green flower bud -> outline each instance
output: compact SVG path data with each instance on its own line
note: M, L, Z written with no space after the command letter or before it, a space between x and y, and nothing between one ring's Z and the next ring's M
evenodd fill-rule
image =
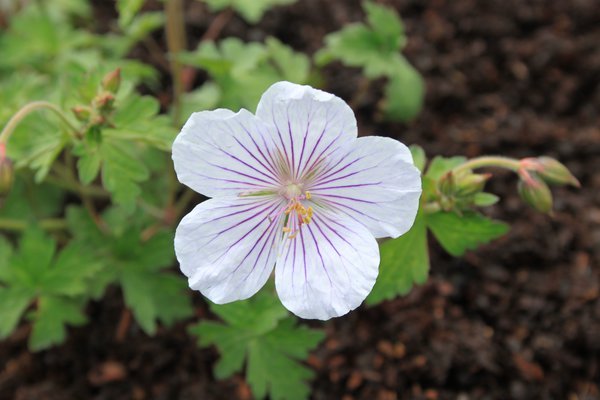
M440 193L444 195L449 197L453 195L455 190L455 180L454 175L451 170L441 177L439 181L438 186Z
M564 164L550 157L543 156L535 159L535 170L544 181L550 184L561 185L571 185L576 187L580 187L580 183Z
M518 191L521 198L527 203L535 209L543 213L551 213L553 202L551 191L545 182L534 173L526 173L521 176L521 179L518 184Z
M111 93L116 94L119 89L121 81L121 71L119 67L113 71L105 75L102 81L101 85L103 89Z
M0 143L0 199L6 197L10 191L12 187L14 177L14 173L12 161L6 157L6 150L5 143Z
M90 107L84 106L76 106L72 108L73 115L74 114L78 121L83 122L87 122L90 118L92 114L92 111Z
M461 197L465 197L473 195L480 192L484 189L486 183L492 175L490 174L471 174L464 177L456 182L456 195Z

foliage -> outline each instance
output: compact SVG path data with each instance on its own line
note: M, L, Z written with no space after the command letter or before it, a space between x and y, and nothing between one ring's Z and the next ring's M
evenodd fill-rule
M292 81L296 83L306 83L309 77L310 67L309 61L305 54L296 53L289 47L271 37L266 39L264 44L256 42L245 43L236 38L228 38L221 41L218 45L213 42L204 42L200 44L196 51L182 54L180 58L185 64L204 69L213 79L214 85L206 84L200 90L204 92L218 88L218 100L212 105L236 110L240 108L254 109L262 93L272 84L278 81L285 80Z
M262 18L263 14L271 8L278 5L288 5L293 3L297 0L254 0L250 1L246 0L204 0L212 11L218 11L228 7L232 8L240 14L246 20L251 23L257 23Z
M461 256L468 250L472 250L505 234L508 230L507 224L486 217L476 211L475 207L494 205L496 197L490 194L479 192L472 194L461 203L456 203L468 208L445 211L439 208L429 209L423 206L411 230L406 234L398 238L384 242L380 247L381 256L380 274L374 288L366 300L367 304L376 304L384 300L408 293L415 284L422 284L427 280L429 268L428 243L427 231L430 230L441 246L453 256ZM423 177L423 190L422 199L432 205L440 201L441 195L437 182L452 169L461 165L467 160L463 157L435 157L430 163ZM411 150L416 165L423 171L426 161L423 149L412 145Z
M92 255L85 252L79 244L72 242L57 253L55 241L36 227L27 230L22 236L18 251L14 251L6 240L0 237L0 312L0 338L4 338L12 332L28 307L34 305L28 316L33 323L33 329L29 341L30 347L34 350L40 350L65 340L65 324L80 325L87 320L82 311L83 302L89 281L99 269L100 265Z
M227 377L242 369L246 359L246 376L256 398L263 398L268 395L274 400L285 399L291 400L307 398L310 391L305 382L313 376L313 372L298 361L307 358L309 350L317 346L324 336L322 332L298 326L281 304L272 294L264 291L251 300L223 305L213 305L210 309L221 318L225 323L201 322L190 329L191 333L197 335L201 346L216 345L221 353L221 358L214 369L218 378Z
M329 34L325 39L325 47L318 52L315 57L318 65L324 65L338 59L347 66L363 68L364 75L368 79L374 79L384 77L388 79L385 89L385 98L381 105L388 119L404 121L414 118L421 109L424 95L424 84L420 75L400 53L406 44L407 40L402 22L394 9L366 0L363 4L366 14L367 24L356 23L345 26L342 30Z

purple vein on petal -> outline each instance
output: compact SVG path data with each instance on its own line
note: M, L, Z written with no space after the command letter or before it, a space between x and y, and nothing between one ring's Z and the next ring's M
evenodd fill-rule
M307 227L312 238L318 254L321 262L322 267L329 281L331 287L332 285L333 287L332 281L324 261L323 257L321 253L319 244L309 224ZM329 240L325 235L323 235L329 243L339 255L339 253ZM323 234L320 228L321 234Z
M217 168L236 174L261 182L267 185L273 185L273 183L257 177L250 175L244 173L236 170L215 164L207 162L207 164L208 164L216 168Z
M252 134L240 123L239 124L240 126L245 132L254 145L256 149L262 157L267 165L268 163L269 168L261 163L264 167L268 169L276 178L280 178L278 174L275 166L273 163L272 156L269 151L269 158L264 154L261 148L255 140ZM262 133L259 135L261 138L265 149L268 153L269 146L268 146ZM254 158L254 156L252 153L247 150ZM236 140L237 142L237 137Z

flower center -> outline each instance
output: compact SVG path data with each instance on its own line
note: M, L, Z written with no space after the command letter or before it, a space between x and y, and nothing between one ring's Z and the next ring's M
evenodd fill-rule
M281 189L280 194L288 200L288 203L276 215L286 214L285 215L283 231L289 239L295 238L298 234L302 225L310 223L313 215L313 208L310 206L306 206L302 201L311 199L311 194L307 191L303 191L303 185L299 183L289 183Z
M283 190L283 194L287 199L292 200L301 196L302 192L302 185L298 183L291 183L287 185L286 185Z

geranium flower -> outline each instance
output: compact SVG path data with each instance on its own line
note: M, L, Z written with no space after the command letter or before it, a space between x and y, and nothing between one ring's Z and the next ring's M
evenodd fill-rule
M276 290L284 306L299 317L325 319L343 315L359 306L372 289L378 274L379 252L376 237L397 237L409 230L416 216L421 189L420 175L406 146L393 139L373 136L357 138L357 124L352 110L341 98L319 90L286 82L277 82L262 95L255 115L243 109L236 113L223 109L193 113L173 144L173 158L178 179L197 192L212 198L196 206L181 222L176 231L175 250L182 271L189 279L189 286L219 304L249 298L265 284L274 269Z

